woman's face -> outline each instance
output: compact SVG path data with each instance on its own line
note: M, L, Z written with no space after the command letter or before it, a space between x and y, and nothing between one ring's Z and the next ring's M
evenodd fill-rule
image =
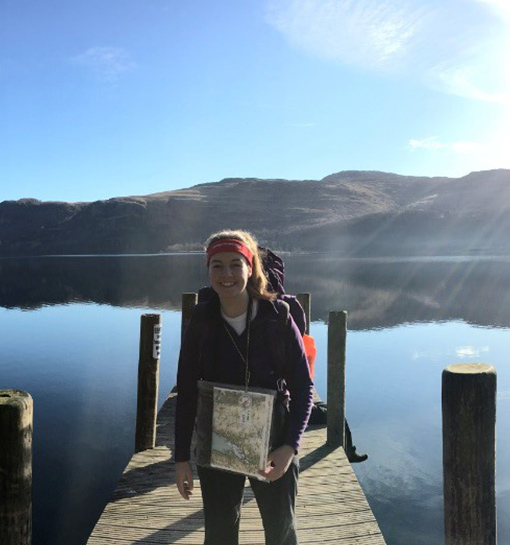
M213 256L209 265L209 276L212 287L221 299L234 298L243 295L246 290L247 283L252 273L252 269L242 255L236 252L221 252Z

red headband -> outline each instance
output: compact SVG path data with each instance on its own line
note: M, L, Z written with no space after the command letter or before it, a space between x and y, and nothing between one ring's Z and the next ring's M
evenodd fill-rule
M251 268L253 263L253 254L244 242L238 239L226 238L222 238L210 244L207 250L207 265L208 267L212 257L216 254L224 252L235 252L240 254L245 257Z

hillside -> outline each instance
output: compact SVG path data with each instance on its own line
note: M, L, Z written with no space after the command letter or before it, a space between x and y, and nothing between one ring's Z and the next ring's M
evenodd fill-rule
M82 254L89 253L152 253L197 248L212 231L229 226L252 230L263 243L282 249L342 252L351 255L372 255L488 252L507 253L510 249L506 234L510 227L510 169L471 173L463 178L415 177L371 171L343 171L318 180L244 179L231 178L185 189L142 196L122 197L88 203L43 202L32 199L0 202L0 255Z

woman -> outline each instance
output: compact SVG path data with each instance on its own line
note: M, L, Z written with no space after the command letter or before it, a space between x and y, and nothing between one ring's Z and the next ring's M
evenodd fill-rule
M249 478L260 510L265 532L266 545L297 545L297 539L294 509L298 477L298 465L297 454L312 404L312 386L300 333L290 316L286 327L282 329L275 294L269 292L256 242L250 234L244 231L222 231L211 236L206 243L207 263L211 286L215 293L208 301L197 305L184 336L178 367L175 444L176 478L178 490L184 499L189 499L193 489L193 475L190 463L190 448L197 407L198 388L197 381L203 379L227 384L268 388L281 391L289 411L281 443L268 454L268 465L261 473L270 483ZM245 480L245 476L205 467L198 466L204 507L205 527L205 545L237 545L240 514ZM284 347L285 377L278 377L276 360L282 352L275 349L278 344Z

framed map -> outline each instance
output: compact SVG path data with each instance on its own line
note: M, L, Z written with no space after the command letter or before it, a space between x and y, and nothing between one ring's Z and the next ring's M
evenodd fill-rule
M213 406L211 452L210 466L247 475L262 480L267 480L258 473L266 467L270 438L275 392L266 393L218 387L213 388Z

